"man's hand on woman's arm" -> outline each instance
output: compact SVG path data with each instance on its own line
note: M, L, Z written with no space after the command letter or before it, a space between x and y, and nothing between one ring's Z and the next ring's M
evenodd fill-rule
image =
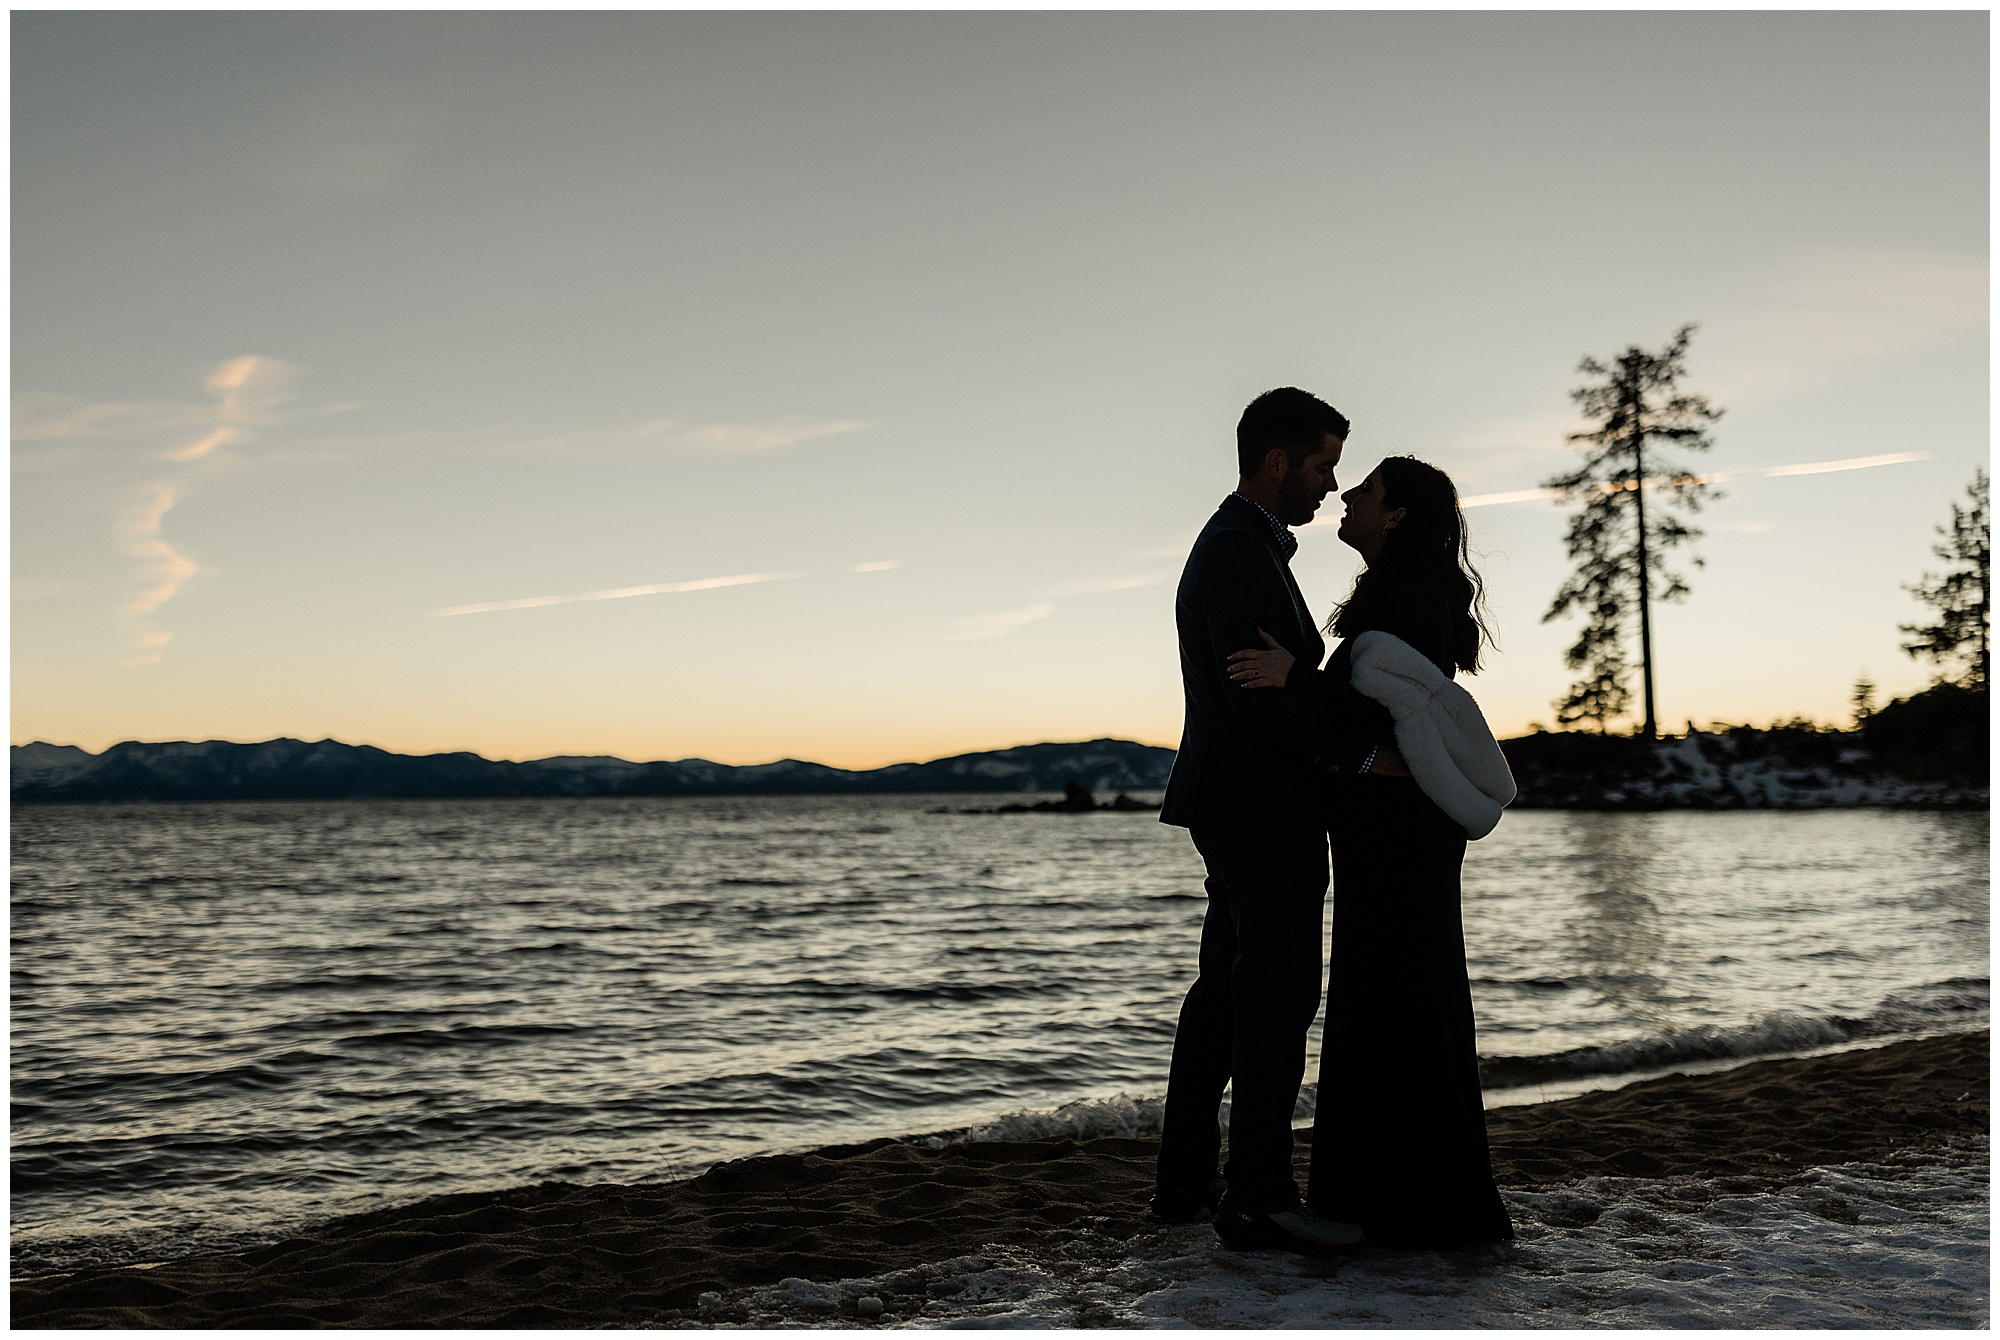
M1260 626L1256 631L1266 645L1264 649L1244 649L1233 653L1227 658L1229 675L1237 686L1247 688L1284 687L1296 658Z

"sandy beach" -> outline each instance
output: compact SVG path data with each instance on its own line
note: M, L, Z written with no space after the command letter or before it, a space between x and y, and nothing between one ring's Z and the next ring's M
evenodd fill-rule
M1702 1316L1760 1316L1769 1324L1843 1324L1812 1312L1773 1311L1769 1281L1751 1283L1764 1311L1702 1312L1701 1296L1727 1310L1730 1245L1701 1237L1747 1233L1768 1250L1759 1215L1787 1221L1783 1258L1808 1294L1819 1248L1850 1264L1887 1249L1901 1293L1844 1324L1985 1325L1984 1171L1988 1155L1988 1034L1977 1031L1803 1059L1770 1060L1489 1113L1495 1167L1522 1236L1513 1244L1462 1254L1368 1252L1329 1264L1221 1251L1204 1225L1162 1229L1144 1216L1156 1142L1146 1138L951 1144L937 1150L888 1140L723 1163L690 1180L634 1186L557 1186L437 1199L332 1223L315 1235L246 1252L16 1281L11 1292L14 1327L517 1327L815 1325L1270 1325L1321 1319L1348 1324L1478 1324L1448 1307L1369 1313L1367 1299L1410 1277L1444 1299L1513 1290L1523 1325L1578 1324L1574 1307L1529 1296L1540 1275L1612 1270L1620 1254L1672 1265L1665 1275L1701 1286L1636 1303L1625 1324L1719 1324ZM1853 1238L1900 1216L1888 1247ZM856 1300L872 1293L885 1307L878 1322L858 1318ZM1902 1258L1942 1249L1949 1261L1919 1270ZM1956 1239L1977 1230L1976 1262Z

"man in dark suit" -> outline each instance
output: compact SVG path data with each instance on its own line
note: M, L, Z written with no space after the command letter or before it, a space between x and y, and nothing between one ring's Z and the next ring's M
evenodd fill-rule
M1291 1121L1303 1073L1305 1038L1320 1001L1322 920L1330 873L1325 806L1332 774L1365 772L1379 763L1371 746L1336 733L1298 694L1242 689L1226 673L1231 652L1262 648L1265 631L1302 663L1319 665L1326 647L1288 566L1298 542L1288 528L1310 522L1334 480L1350 424L1337 410L1306 392L1290 387L1270 391L1250 403L1237 427L1240 480L1196 539L1176 593L1176 619L1186 708L1183 734L1164 798L1161 821L1187 828L1206 865L1208 901L1199 954L1199 972L1179 1015L1167 1094L1153 1213L1169 1221L1190 1222L1216 1206L1216 1229L1228 1245L1320 1252L1359 1241L1359 1228L1325 1220L1300 1203L1292 1168ZM1218 1183L1219 1102L1233 1083L1228 1167Z

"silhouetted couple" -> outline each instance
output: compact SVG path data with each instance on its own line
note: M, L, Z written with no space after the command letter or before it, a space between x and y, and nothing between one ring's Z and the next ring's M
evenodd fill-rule
M1153 1212L1176 1223L1208 1216L1229 1246L1321 1252L1355 1246L1458 1247L1512 1235L1490 1169L1459 909L1459 873L1468 837L1488 832L1514 791L1497 747L1453 673L1476 670L1483 634L1456 493L1446 474L1410 457L1387 458L1348 493L1338 534L1368 565L1326 626L1343 641L1322 669L1325 644L1288 565L1298 543L1289 528L1309 522L1335 481L1350 425L1338 411L1306 392L1284 387L1253 400L1236 428L1240 480L1195 541L1175 600L1187 716L1160 817L1188 829L1206 866L1208 899L1196 979L1179 1013ZM1323 912L1329 881L1329 841L1335 907L1311 1166L1303 1203L1294 1176L1292 1119L1303 1075L1306 1035L1319 1006ZM1220 1099L1232 1085L1227 1166L1218 1179Z

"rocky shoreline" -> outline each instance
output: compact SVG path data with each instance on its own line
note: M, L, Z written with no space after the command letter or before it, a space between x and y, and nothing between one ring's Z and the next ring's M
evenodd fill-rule
M1859 733L1824 733L1810 739L1810 750L1770 747L1775 731L1694 731L1650 744L1627 737L1546 732L1505 742L1503 746L1520 789L1515 809L1670 810L1810 809L1856 807L1984 809L1991 803L1985 779L1911 778L1887 769L1862 743Z

